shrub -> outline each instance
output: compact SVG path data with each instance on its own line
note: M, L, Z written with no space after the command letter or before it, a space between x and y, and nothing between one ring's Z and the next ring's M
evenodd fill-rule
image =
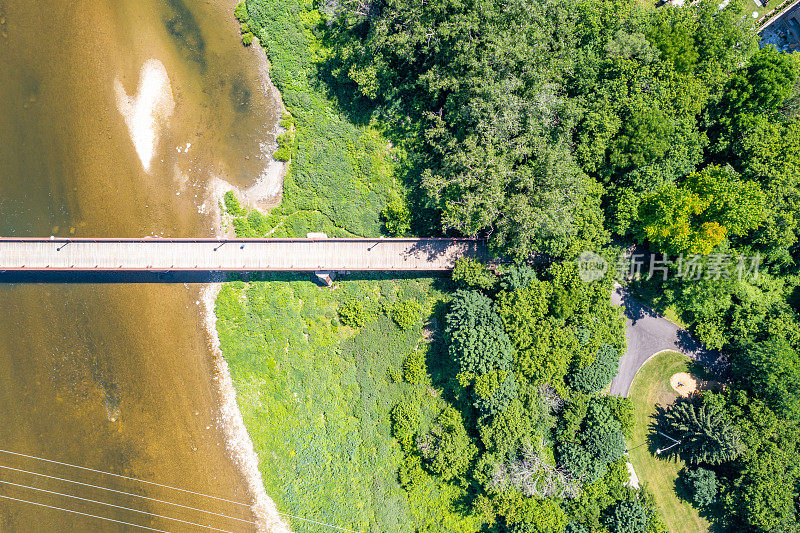
M474 387L475 405L482 414L486 414L493 415L504 411L511 401L517 397L517 384L513 372L500 370L496 370L476 377Z
M224 195L223 200L225 209L227 213L233 216L239 216L243 214L244 210L239 203L238 199L233 191L227 191Z
M427 377L427 369L423 353L415 350L415 351L407 355L403 364L403 377L408 383L415 384L425 382Z
M240 22L244 22L248 20L249 16L247 10L246 2L242 1L235 6L234 11L235 16Z
M420 303L415 300L405 300L394 305L391 312L392 319L404 332L420 322L421 321L422 307Z
M363 304L357 300L349 300L340 305L338 312L340 322L344 325L355 328L362 327L367 321L367 314Z
M509 369L513 358L513 347L497 314L493 310L491 300L478 292L458 290L451 304L451 310L446 319L447 323L446 332L448 336L450 353L454 360L458 362L461 371L465 373L483 374L495 369Z
M607 517L606 522L612 533L646 533L648 524L648 511L639 501L633 500L626 500L618 503Z
M620 354L610 345L604 344L598 350L594 362L587 367L578 370L570 375L570 384L577 389L589 393L599 391L609 384L618 371Z
M571 523L566 526L564 533L591 533L591 529L587 526L583 524L577 523Z
M426 476L422 466L420 455L412 454L405 457L399 468L398 475L399 480L402 486L408 490L412 490L413 486L422 482Z
M537 428L538 414L525 407L518 397L511 400L505 410L491 416L483 416L478 425L479 436L487 452L503 458L516 454L520 448L530 447L536 439L534 433Z
M619 424L607 407L597 402L592 402L589 407L587 418L587 428L583 436L587 449L599 461L605 464L616 461L622 457L626 448L624 437Z
M406 235L410 230L411 214L406 201L401 195L394 193L384 209L381 213L381 219L384 225L386 232L395 237L401 237Z
M287 113L282 116L279 122L280 127L286 130L291 130L294 126L294 119L291 114Z
M709 506L715 501L718 491L718 483L716 475L713 471L704 468L690 469L684 468L681 472L680 479L690 496L691 501L699 508L703 508Z
M403 378L403 373L394 366L389 366L387 370L387 376L390 382L395 383L399 383Z
M437 418L429 434L418 440L418 448L432 473L439 475L446 481L459 478L463 476L477 451L466 432L460 413L450 406L446 406Z
M243 45L248 46L251 44L255 36L251 27L249 13L248 14L246 3L243 1L237 4L234 9L234 15L240 23L240 27L241 37Z
M420 414L418 405L409 401L403 401L396 405L391 412L392 433L406 453L413 452L415 445L415 436L420 423Z
M632 402L628 397L614 396L604 396L596 400L599 401L609 409L613 417L619 422L621 430L625 436L630 438L632 435L632 431L635 422L634 417L634 407Z
M287 131L278 135L276 139L278 146L277 150L273 154L273 158L278 161L289 161L291 157L291 145L293 140L293 136L291 132Z
M497 281L496 276L491 272L480 262L474 259L466 257L462 257L457 260L452 273L452 279L457 283L463 287L488 290L494 287Z
M267 233L269 229L269 225L267 217L257 210L251 210L247 215L247 221L255 236L261 236Z
M526 265L513 265L502 272L500 284L503 289L510 292L526 289L530 284L537 280L536 272L530 267Z
M606 467L593 456L582 444L574 442L568 442L559 444L559 464L566 468L575 478L584 479L590 483L602 478L606 471Z

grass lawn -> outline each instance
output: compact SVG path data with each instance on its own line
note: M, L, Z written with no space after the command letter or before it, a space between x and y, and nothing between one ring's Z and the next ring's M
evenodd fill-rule
M679 472L684 466L683 462L675 458L657 458L651 450L660 445L664 445L661 440L650 442L647 437L650 432L651 416L654 412L656 405L667 405L673 402L677 395L668 382L672 375L679 372L690 372L692 363L686 356L677 352L665 351L655 356L640 369L632 384L629 396L633 402L635 415L635 424L630 445L629 457L640 481L647 483L648 489L652 492L669 531L673 533L694 533L709 530L709 522L700 516L697 510L688 503L679 499L675 491L675 482Z
M788 3L784 5L784 0L771 0L763 2L763 6L758 4L752 0L746 0L745 5L745 13L749 16L753 11L758 12L758 17L761 17L779 6L785 7Z

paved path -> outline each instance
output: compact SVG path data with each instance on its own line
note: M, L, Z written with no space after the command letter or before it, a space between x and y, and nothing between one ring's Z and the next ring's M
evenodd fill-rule
M684 329L664 318L630 296L627 288L617 287L612 294L612 303L623 307L626 318L626 337L628 348L621 360L618 374L612 381L610 391L613 395L627 396L634 377L643 364L655 353L665 350L674 350L685 354L694 360L713 370L721 371L724 362L717 352L706 349Z
M0 238L0 271L275 271L443 271L452 269L456 260L464 256L486 258L485 242L473 239L348 239L326 238L286 239L167 239L160 238L126 239Z

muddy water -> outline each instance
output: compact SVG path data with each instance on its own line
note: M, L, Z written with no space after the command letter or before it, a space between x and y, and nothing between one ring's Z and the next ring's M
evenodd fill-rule
M0 235L9 236L200 236L214 233L212 188L219 187L219 177L242 187L254 183L264 171L274 140L278 104L266 88L261 53L241 47L229 0L0 0ZM0 285L0 448L162 483L241 502L251 501L239 469L228 453L217 410L211 356L203 326L198 285L186 284L17 283ZM171 531L197 531L188 524L3 483L10 482L166 515L235 532L253 530L247 523L32 474L40 473L139 494L251 520L253 514L244 506L0 452L0 469L0 495ZM151 122L155 133L150 161L145 163L120 110L120 95L136 96L143 67L151 59L163 66L174 106ZM140 531L134 527L0 497L0 531Z

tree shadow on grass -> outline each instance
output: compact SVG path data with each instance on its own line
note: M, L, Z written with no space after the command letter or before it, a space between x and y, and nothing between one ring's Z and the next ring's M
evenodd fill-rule
M666 416L668 409L666 406L657 405L649 423L647 436L648 450L653 457L659 460L676 461L684 459L681 455L681 445L673 446L674 441L661 434L669 435L669 430L667 429ZM677 438L671 434L670 437ZM663 450L660 454L658 450Z

